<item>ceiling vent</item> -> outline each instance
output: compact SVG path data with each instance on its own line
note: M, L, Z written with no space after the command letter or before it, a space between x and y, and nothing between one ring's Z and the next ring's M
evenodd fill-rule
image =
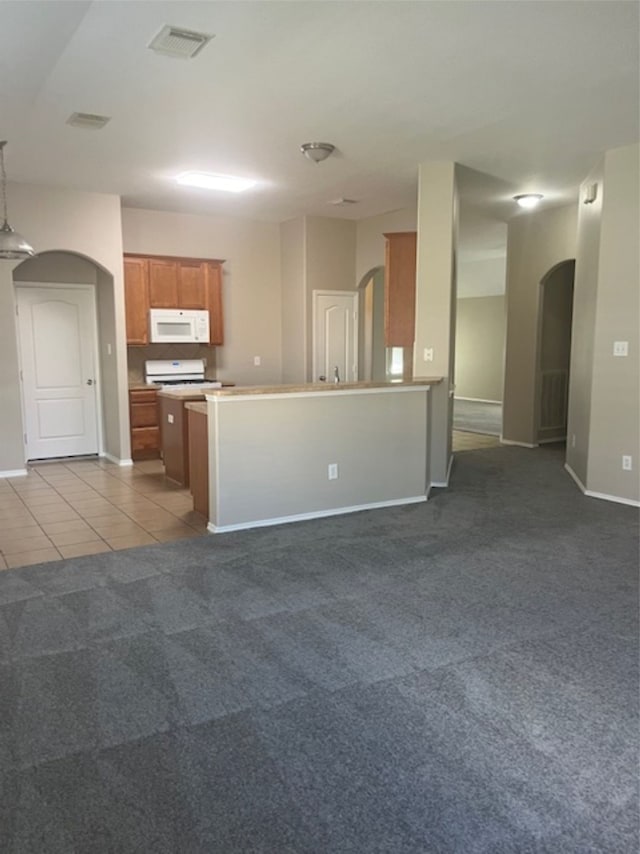
M78 112L73 112L66 121L66 123L74 127L85 129L97 130L101 129L110 121L110 117L94 114Z
M335 199L327 203L334 206L346 206L356 204L358 203L358 200L351 199L342 197Z
M193 58L215 35L191 31L167 25L166 24L147 46L151 49L165 55L178 58Z

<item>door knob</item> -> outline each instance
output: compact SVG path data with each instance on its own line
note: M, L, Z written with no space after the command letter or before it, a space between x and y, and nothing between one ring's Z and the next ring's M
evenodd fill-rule
M93 385L94 382L93 379L88 379L86 382L87 385L89 386Z

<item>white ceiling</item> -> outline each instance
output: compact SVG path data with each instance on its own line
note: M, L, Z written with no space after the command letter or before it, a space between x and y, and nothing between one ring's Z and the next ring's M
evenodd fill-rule
M1 2L0 6L0 138L9 139L6 157L9 179L120 194L126 206L243 216L280 221L306 214L357 219L416 204L417 164L430 159L454 159L463 165L462 202L502 221L514 214L513 193L538 190L552 206L575 199L577 186L602 151L638 140L639 69L638 4L631 2L547 2L471 0L435 2L162 2ZM215 33L213 41L193 60L170 59L147 50L148 41L166 24ZM175 186L172 177L189 168L256 178L258 189L236 196ZM74 110L108 115L112 119L103 131L77 130L64 123ZM305 141L330 141L338 152L318 167L298 152ZM343 195L360 201L351 207L331 207L327 202Z

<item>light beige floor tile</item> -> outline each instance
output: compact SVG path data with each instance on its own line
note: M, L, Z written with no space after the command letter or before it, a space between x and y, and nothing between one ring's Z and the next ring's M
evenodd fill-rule
M81 531L92 530L86 521L79 519L75 519L53 522L46 522L42 524L42 528L46 534L62 533L72 531Z
M56 508L48 510L42 509L33 509L32 514L38 523L65 521L79 518L78 514L71 507L67 506L66 508Z
M90 488L84 489L84 490L73 487L68 490L64 489L59 490L58 494L62 496L67 502L94 500L100 498L100 495L94 490Z
M17 511L7 514L0 514L0 531L18 527L27 527L37 523L34 517L25 509L21 511Z
M39 549L51 548L52 542L45 534L41 533L36 535L30 536L25 538L21 537L13 539L9 539L3 540L0 549L4 555L9 555L17 553Z
M67 506L67 503L63 497L54 491L53 493L45 495L41 497L24 497L23 500L25 505L29 508L45 508L58 506L60 507Z
M120 512L114 505L108 502L102 503L89 502L84 505L78 505L76 508L83 518L87 519L116 514Z
M175 525L174 526L156 531L153 532L153 536L160 542L166 542L183 538L197 537L201 535L188 525Z
M8 556L6 560L8 567L12 568L53 561L57 561L61 559L61 554L54 547L49 548L23 552Z
M156 543L158 542L152 535L143 531L139 534L113 537L105 537L105 540L112 549L116 550L134 547Z
M56 547L58 547L80 543L96 542L99 538L94 530L87 528L87 530L76 530L53 533L49 534L49 538Z
M110 547L102 540L93 542L62 546L58 548L63 557L68 558L101 553L111 551Z
M115 509L111 512L98 516L91 516L86 521L91 527L95 529L102 526L107 525L123 524L131 521L127 515Z
M130 536L144 533L144 528L131 521L125 522L106 523L92 526L99 535L105 539L122 536Z
M143 529L155 535L155 532L161 530L174 527L180 523L177 517L170 514L163 514L159 513L154 516L142 519L138 518L136 520Z
M4 540L9 540L22 539L26 540L30 537L42 534L44 530L31 518L28 523L15 525L3 525L0 521L0 548Z

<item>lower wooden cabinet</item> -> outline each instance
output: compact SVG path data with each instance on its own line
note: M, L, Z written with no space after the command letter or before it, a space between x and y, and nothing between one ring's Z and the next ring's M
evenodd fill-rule
M131 438L131 454L133 460L151 459L160 457L160 434L157 389L151 388L147 389L130 389L129 395Z

